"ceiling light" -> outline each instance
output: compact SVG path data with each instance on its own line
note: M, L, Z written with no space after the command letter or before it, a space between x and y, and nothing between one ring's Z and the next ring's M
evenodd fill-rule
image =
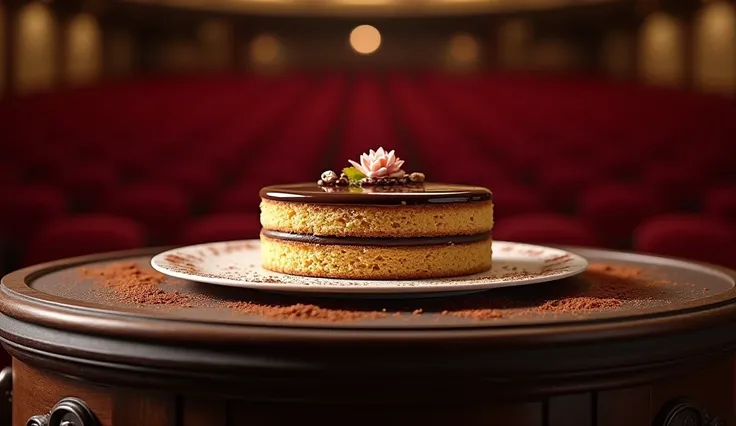
M373 53L381 46L381 36L379 31L375 27L368 25L360 25L352 30L349 38L351 47L358 53L364 55L368 55Z

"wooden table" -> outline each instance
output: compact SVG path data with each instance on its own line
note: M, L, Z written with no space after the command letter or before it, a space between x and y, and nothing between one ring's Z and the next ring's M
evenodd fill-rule
M189 303L153 304L149 300L135 301L107 278L89 272L128 262L148 275L151 250L84 257L27 268L4 277L0 294L0 339L13 358L12 369L0 374L0 391L12 389L12 425L91 426L271 426L311 422L326 425L416 425L585 426L733 425L734 346L736 342L735 272L670 259L601 250L572 249L592 262L646 271L633 285L657 288L650 300L622 300L619 307L567 312L544 312L539 303L573 295L585 297L594 277L588 274L560 281L447 299L365 301L350 299L314 300L166 279L154 285L164 294L183 296ZM329 316L291 319L269 312L266 304L285 306L302 302L344 312L371 310L379 314L342 321ZM519 304L483 318L462 315L463 310L495 306L501 299ZM245 300L263 308L255 313L238 308L237 301ZM467 305L461 298L480 298ZM0 411L10 413L10 401Z

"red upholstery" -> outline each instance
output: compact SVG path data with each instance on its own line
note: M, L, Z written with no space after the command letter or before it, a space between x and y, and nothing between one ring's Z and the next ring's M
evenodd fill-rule
M594 184L598 181L594 170L588 162L580 161L574 162L567 160L561 161L551 161L544 164L539 177L539 185L541 193L543 194L548 205L550 205L561 211L568 211L572 210L587 187Z
M250 183L247 182L232 188L223 193L212 209L216 212L229 212L233 213L237 212L246 213L257 214L260 201L259 192L259 185L256 183Z
M579 210L582 217L596 230L603 243L611 247L620 248L629 246L633 232L642 221L667 210L663 201L659 199L658 194L636 185L614 185L610 184L589 189L581 199Z
M494 221L500 221L520 215L532 213L539 213L548 211L540 196L530 189L520 185L507 184L503 185L494 185L489 187L493 193L494 207Z
M6 262L11 269L23 251L20 243L48 219L89 212L105 212L131 218L143 225L153 244L179 242L183 223L195 223L199 214L230 213L258 216L258 189L269 184L315 180L324 169L346 167L346 160L375 147L395 148L409 171L424 171L430 181L456 182L487 186L494 191L498 237L517 220L523 224L507 238L610 245L625 248L637 223L656 214L699 211L710 217L733 221L732 189L736 183L733 151L735 100L726 98L589 79L496 74L450 75L436 72L396 71L350 74L346 72L284 74L277 76L243 75L140 80L75 90L53 92L4 100L0 106L0 191L0 228L8 250ZM528 214L566 214L563 220L528 221Z
M736 186L729 186L731 187L716 188L707 193L704 202L704 211L709 215L726 220L735 225L736 225Z
M181 244L195 244L218 241L229 241L234 240L258 238L260 231L260 224L258 214L214 214L193 221L187 224L182 236Z
M73 217L62 218L49 223L39 230L30 241L26 250L23 260L28 265L58 259L95 253L138 248L145 246L145 240L142 228L129 219L102 215L82 215Z
M5 188L17 183L19 180L19 174L17 170L13 165L9 164L0 164L0 189Z
M144 226L149 237L156 243L160 241L172 241L175 237L188 217L188 200L184 192L177 188L169 186L156 184L140 184L125 188L112 196L105 202L101 210L103 212L129 218Z
M361 153L381 146L389 150L395 150L399 153L406 152L405 146L399 140L391 115L385 93L375 75L359 75L356 79L352 95L347 101L345 124L343 131L343 138L337 146L336 155L333 161L333 169L340 170L345 167L345 159L357 160Z
M150 180L170 185L180 189L192 200L198 204L207 204L215 195L218 189L221 178L220 174L217 169L208 163L194 160L187 160L167 166L155 172L155 176Z
M508 241L542 244L588 246L595 246L598 242L594 233L583 221L570 217L554 214L546 214L540 213L517 216L500 221L494 226L493 234L494 239Z
M44 185L24 185L7 188L0 200L0 235L13 242L17 242L33 233L38 228L50 220L60 217L66 213L66 203L63 193L59 189Z
M699 173L692 170L693 166L685 162L678 164L655 164L648 167L645 172L645 182L652 190L666 198L673 208L687 208L695 204L699 195L703 193L704 183L704 177L703 173Z
M724 222L699 215L672 214L653 218L645 222L635 232L635 249L640 251L711 262L730 267L736 267L736 232L733 227Z
M86 164L70 164L62 173L60 179L61 186L64 188L70 201L79 208L84 209L96 207L102 198L116 190L120 183L119 178L114 168L107 164L95 163L88 163Z

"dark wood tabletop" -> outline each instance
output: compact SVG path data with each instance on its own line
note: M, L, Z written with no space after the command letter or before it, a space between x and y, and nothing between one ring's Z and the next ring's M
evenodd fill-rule
M18 391L30 397L49 383L61 383L44 403L23 401L22 416L44 409L73 388L87 396L88 405L123 407L132 397L148 401L160 392L168 392L165 406L202 406L205 411L225 415L199 400L199 395L227 402L228 412L247 413L239 401L264 404L325 404L346 415L358 408L339 411L335 404L394 406L401 403L407 420L421 414L413 407L450 406L482 407L493 401L493 412L504 412L503 401L516 401L514 407L536 400L531 411L523 409L510 425L567 424L568 412L585 408L588 424L648 425L677 396L685 392L706 403L723 418L732 418L733 353L736 349L736 272L713 266L639 254L579 248L569 248L589 260L590 268L578 276L558 281L492 290L464 296L400 299L323 298L265 292L203 284L165 277L152 270L148 262L160 249L97 255L59 261L20 270L4 277L0 289L0 340L15 359L16 374L37 378L39 384ZM94 402L98 391L62 377L106 386L104 404ZM113 407L113 416L140 421L142 413ZM287 406L269 405L269 418L283 417ZM103 425L130 423L102 420ZM241 424L222 420L217 425ZM342 414L330 420L339 424Z

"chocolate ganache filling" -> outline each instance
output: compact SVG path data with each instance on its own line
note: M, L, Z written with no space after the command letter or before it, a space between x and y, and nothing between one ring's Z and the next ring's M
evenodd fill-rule
M331 237L289 233L263 229L260 233L267 238L311 244L334 245L371 246L379 246L394 247L443 245L460 244L466 244L484 241L491 237L491 232L487 232L476 234L433 237L395 238L376 238L370 237L366 238L350 237Z

